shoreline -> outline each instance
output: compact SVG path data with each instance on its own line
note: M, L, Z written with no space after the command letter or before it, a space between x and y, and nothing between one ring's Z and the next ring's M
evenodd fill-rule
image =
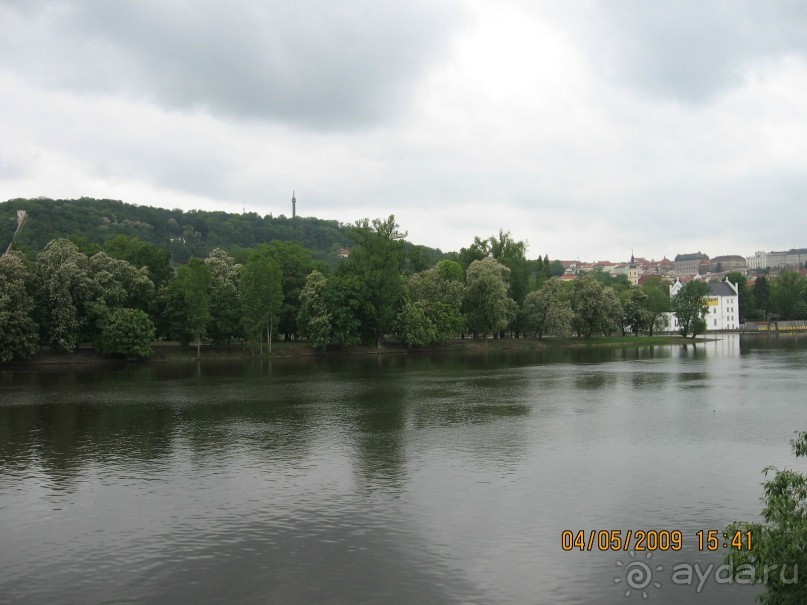
M266 359L309 357L384 355L402 355L432 353L474 353L498 351L532 351L575 348L601 347L685 346L717 341L716 337L701 336L695 339L678 336L632 336L595 337L590 339L571 337L522 338L480 339L456 339L443 344L421 347L407 347L394 343L388 343L379 348L361 345L317 351L307 342L274 342L272 354L255 355L247 346L240 344L226 346L202 345L199 360ZM0 369L63 365L90 364L116 364L185 361L197 361L195 347L189 347L183 350L178 342L156 342L152 344L153 354L150 358L130 362L124 359L105 357L87 345L81 346L71 353L55 352L45 346L34 359L0 364Z

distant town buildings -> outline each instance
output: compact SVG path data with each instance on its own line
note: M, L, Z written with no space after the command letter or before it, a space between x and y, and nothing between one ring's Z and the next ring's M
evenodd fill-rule
M697 253L677 254L674 261L674 272L676 276L701 275L708 273L711 268L711 263L708 256L699 251Z
M785 268L796 269L803 268L807 262L807 248L794 249L796 248L785 251L769 251L771 252L758 251L752 256L746 257L747 267L750 269L757 270L777 268Z

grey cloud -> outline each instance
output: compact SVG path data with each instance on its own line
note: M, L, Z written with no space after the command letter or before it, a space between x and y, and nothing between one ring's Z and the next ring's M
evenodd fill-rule
M774 60L789 54L807 55L807 5L783 0L677 0L673 2L649 2L642 0L619 0L599 3L545 3L543 8L582 44L595 66L608 77L636 87L651 94L688 102L703 102L727 88L741 83L748 67L759 62Z
M0 10L1 66L42 85L147 98L179 110L202 109L226 116L286 121L313 128L351 128L371 125L394 114L413 93L414 82L431 64L447 54L452 34L465 19L456 0L386 3L358 0L349 3L320 0L253 2L247 0L170 3L154 0L123 2L92 0L69 3L43 1L12 4Z

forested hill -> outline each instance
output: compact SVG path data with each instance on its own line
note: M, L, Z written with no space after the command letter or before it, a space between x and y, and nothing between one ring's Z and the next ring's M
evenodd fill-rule
M237 214L213 211L181 211L130 204L115 200L84 198L72 200L32 199L15 199L0 203L0 251L4 251L12 237L16 226L18 210L25 210L28 214L23 228L15 243L15 248L30 253L39 252L51 240L58 237L79 236L92 243L100 244L119 235L133 236L171 251L173 261L183 263L193 256L206 257L211 250L218 247L231 251L234 247L251 248L258 244L275 240L284 241L298 241L311 251L315 260L329 261L337 256L341 248L350 246L348 227L337 222L308 217L260 216L255 213ZM428 251L439 255L439 251Z

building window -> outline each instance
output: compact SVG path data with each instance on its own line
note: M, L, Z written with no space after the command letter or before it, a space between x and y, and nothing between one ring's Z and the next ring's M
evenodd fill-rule
M714 319L714 325L717 326L717 319Z

